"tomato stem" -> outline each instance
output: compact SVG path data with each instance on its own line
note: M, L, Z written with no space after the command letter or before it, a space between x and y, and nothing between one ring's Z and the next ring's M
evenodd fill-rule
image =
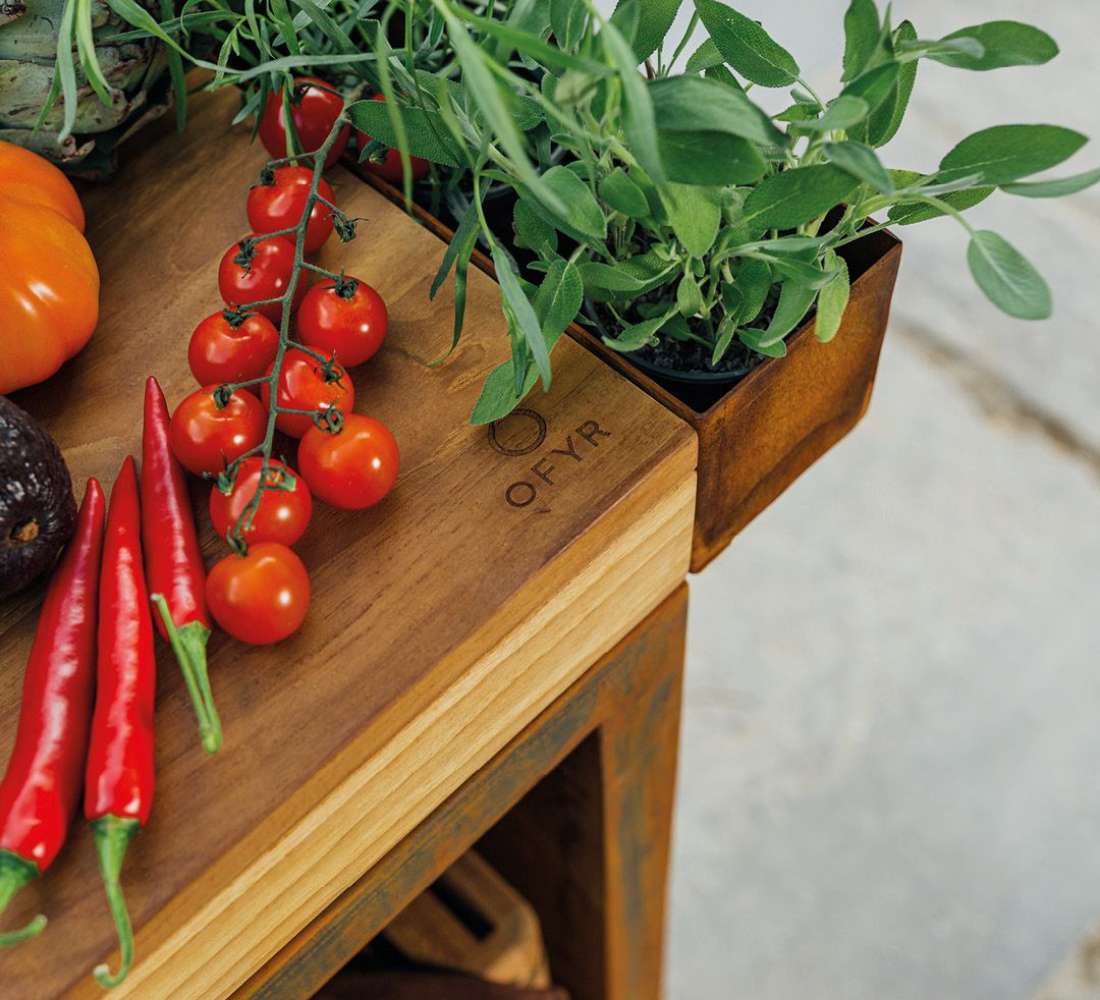
M313 163L310 187L298 224L291 229L257 238L269 238L279 235L294 235L294 263L284 294L278 298L238 304L237 309L241 311L271 304L282 305L277 351L269 374L251 384L268 382L271 402L265 434L261 444L229 464L218 480L232 483L244 458L262 454L262 464L255 492L227 533L227 540L232 548L243 556L247 551L244 534L252 523L264 492L277 487L271 485L269 476L277 418L282 413L306 414L312 417L315 423L328 429L339 426L343 417L339 412L327 418L327 410L307 411L296 410L278 406L278 388L287 351L294 345L290 336L290 324L293 305L303 272L311 269L336 280L338 276L305 261L305 246L308 226L314 207L320 203L339 213L337 208L318 193L328 153L349 121L341 114L319 148L309 154L298 154L291 148L289 156L269 161L264 170L309 158ZM288 99L287 88L283 88L284 106ZM286 120L290 122L291 117L287 108ZM317 359L328 365L329 359Z

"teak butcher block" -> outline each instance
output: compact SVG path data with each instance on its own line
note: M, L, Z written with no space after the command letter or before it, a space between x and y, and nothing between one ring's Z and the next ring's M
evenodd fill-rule
M345 514L320 505L299 550L312 575L313 605L302 631L276 648L250 648L216 634L211 647L211 677L225 728L225 748L212 759L202 752L182 679L164 644L158 644L157 792L151 824L131 845L122 879L137 931L137 964L117 997L208 1000L225 997L454 791L682 580L688 568L695 489L696 440L689 427L568 339L557 348L553 388L491 431L466 424L486 373L508 355L497 290L487 275L471 270L466 336L447 364L431 367L451 343L452 303L448 285L433 304L427 297L443 244L381 196L340 168L331 173L338 201L349 215L365 218L355 243L326 246L321 263L373 283L388 302L392 324L384 350L355 374L357 408L389 423L402 448L402 473L391 497L371 511ZM185 357L195 322L219 307L215 269L224 249L246 232L245 195L266 155L242 127L228 126L237 98L225 92L193 101L191 124L182 138L164 128L129 152L118 179L86 195L90 237L103 274L102 320L91 346L49 382L14 399L45 423L63 449L79 494L89 474L109 485L125 453L139 454L143 379L155 373L173 405L194 388ZM81 818L53 870L24 891L2 920L12 928L41 910L51 921L43 936L0 955L0 994L7 1000L102 996L90 973L101 960L117 961L115 932L104 900L87 825ZM5 761L14 736L23 670L43 590L41 586L0 605L0 753ZM207 562L223 554L205 513L207 487L194 484Z

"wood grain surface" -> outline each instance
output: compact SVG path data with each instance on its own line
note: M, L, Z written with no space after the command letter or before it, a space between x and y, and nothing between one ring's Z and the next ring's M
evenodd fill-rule
M213 760L202 754L183 682L163 646L159 646L157 792L152 822L130 849L123 881L137 930L137 966L115 996L207 1000L225 997L462 784L682 580L688 565L695 491L696 438L687 426L572 342L559 347L552 393L538 394L491 435L465 423L486 373L507 355L507 341L496 288L480 271L471 274L466 338L447 365L430 367L450 342L450 290L431 303L426 293L442 252L441 243L376 193L340 169L331 178L344 210L367 219L355 244L326 248L321 262L371 282L389 302L392 328L384 351L355 375L359 410L385 419L399 439L404 464L396 489L380 508L357 514L320 509L299 548L314 582L313 610L300 633L274 649L248 648L216 635L211 646L211 676L226 730L226 748ZM162 130L130 158L117 180L86 197L91 237L104 277L102 321L91 346L49 383L14 397L56 435L81 492L88 474L110 483L124 454L139 449L142 382L152 372L173 404L193 387L184 354L194 323L219 307L215 270L222 251L246 230L243 199L266 154L228 124L236 99L226 93L194 102L192 122L183 138ZM52 920L43 937L0 955L3 1000L101 996L89 970L116 948L84 821L78 821L59 862L4 917L13 926L41 908ZM0 755L7 756L14 735L22 672L42 594L40 586L0 606ZM221 553L203 511L200 517L208 560ZM195 503L204 510L206 490L196 483Z

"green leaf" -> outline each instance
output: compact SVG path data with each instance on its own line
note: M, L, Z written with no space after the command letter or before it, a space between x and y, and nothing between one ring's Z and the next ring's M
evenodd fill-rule
M781 288L779 301L774 314L768 326L759 339L758 348L771 346L782 340L794 330L807 315L818 293L815 289L788 280Z
M951 67L975 71L988 71L1004 67L1045 64L1059 54L1059 47L1052 37L1036 27L1010 20L1003 20L984 23L961 29L945 37L944 41L966 38L973 38L983 47L983 55L975 56L960 52L931 55L936 61Z
M676 302L679 313L687 319L697 315L703 310L705 305L701 289L693 274L689 272L684 274L677 286L676 295Z
M541 258L546 259L554 255L558 245L557 231L541 214L535 211L527 201L518 198L513 209L513 226L516 246L535 251Z
M620 268L594 261L581 262L577 267L586 291L605 291L619 293L639 293L645 286L645 280L629 273Z
M887 62L865 72L847 85L841 93L841 97L856 97L865 101L872 113L889 100L899 80L902 66L896 62Z
M861 98L853 96L840 96L829 105L824 114L819 117L801 117L795 123L798 129L808 131L825 132L850 129L867 118L871 107ZM797 117L800 112L793 112L793 116ZM801 104L794 107L801 109Z
M1005 125L985 129L963 140L941 162L937 178L941 183L972 174L980 175L985 184L1002 185L1056 166L1075 154L1088 141L1085 136L1070 129L1049 125Z
M649 91L643 78L638 71L638 61L631 48L613 23L605 22L600 33L608 57L618 70L622 84L624 106L623 125L630 149L640 165L658 185L666 179L658 145L655 114Z
M676 183L713 187L738 184L745 185L754 183L768 171L768 165L757 146L745 139L723 133L707 132L660 132L658 138L660 151L667 177Z
M712 353L711 362L712 367L717 366L727 353L737 330L737 314L726 314L720 323L717 331L717 335Z
M492 249L494 264L504 300L510 310L520 333L525 341L537 368L545 389L550 389L552 374L548 351L539 320L512 267L511 260L495 242Z
M552 349L569 324L575 319L582 305L584 292L583 283L576 264L558 257L550 265L540 285L533 304L540 321L543 334L548 350Z
M644 192L629 177L621 168L617 167L600 181L599 188L600 197L615 211L636 219L646 218L649 214L649 204Z
M475 425L483 425L502 419L514 410L534 386L537 379L537 370L532 366L527 371L521 392L517 394L515 390L515 380L513 362L509 360L492 371L485 381L481 393L470 418L470 422Z
M725 61L744 77L754 83L768 87L784 87L796 82L800 75L799 66L791 54L772 39L759 23L716 0L695 0L696 10Z
M766 332L752 328L743 328L738 330L738 338L751 349L769 357L782 358L787 355L787 349L783 340L763 344Z
M619 352L631 352L649 344L655 335L668 320L669 316L663 315L624 328L616 338L603 337L604 344Z
M715 132L741 137L762 145L783 145L786 141L784 134L774 126L768 116L743 93L713 80L692 76L675 76L652 81L648 84L657 126L663 133L680 132Z
M598 246L603 244L607 234L607 222L600 205L587 185L570 170L561 165L550 168L543 176L543 183L566 209L564 216L559 217L568 234Z
M410 155L436 163L457 167L464 165L464 160L460 152L455 149L454 143L443 117L436 112L413 106L404 106L392 103L404 121ZM363 100L352 103L346 110L354 126L372 138L392 148L398 148L398 139L389 117L390 102Z
M585 4L576 0L549 0L550 23L559 48L572 53L583 36L588 14Z
M721 206L717 191L709 188L672 183L661 189L660 196L671 226L678 239L692 256L701 257L711 248L717 235L721 219Z
M754 221L768 228L791 229L821 216L844 201L859 186L859 181L838 167L830 165L815 165L785 171L768 178L756 187L746 200L744 208L744 222Z
M724 65L724 59L713 39L707 38L689 58L686 64L686 72L693 73Z
M684 0L619 0L616 9L616 14L628 3L634 4L638 10L638 30L633 45L638 63L645 61L659 48L671 27ZM582 6L582 0L574 0L578 6Z
M919 63L915 60L901 66L898 77L887 98L873 113L867 125L866 141L874 148L884 146L894 138L899 130L907 110L916 81ZM917 31L911 22L903 21L893 36L896 43L917 40Z
M847 82L854 79L867 68L878 46L881 31L877 7L874 0L852 0L844 18L845 36L846 40L843 67L842 81Z
M1100 182L1100 168L1065 178L1044 181L1016 183L1003 185L1001 189L1009 194L1033 198L1054 198L1072 195L1088 188Z
M894 194L894 185L889 173L871 147L851 140L843 142L826 144L825 151L830 161L854 177L868 184L881 193L888 195Z
M902 202L892 207L887 215L891 222L901 226L905 226L917 224L941 217L947 213L936 207L921 203L908 203ZM938 198L959 211L964 211L986 200L996 189L990 185L946 194Z
M543 65L562 71L570 70L600 76L610 76L611 72L606 66L595 60L576 56L561 45L556 46L545 42L539 37L508 22L482 17L459 8L460 15L469 23L487 35L496 39L502 44L506 55L497 57L499 61L506 61L509 50L513 49ZM577 6L583 15L584 5L578 2Z
M749 259L742 263L735 276L735 284L740 292L742 301L739 316L740 323L747 324L753 322L759 315L764 306L773 283L771 268L766 261Z
M818 300L815 335L820 342L829 342L834 338L839 330L850 299L850 280L848 266L844 259L830 249L826 254L824 262L826 270L834 272L834 277L820 291Z
M968 250L968 260L975 280L992 302L1010 316L1027 320L1042 320L1050 317L1053 310L1052 296L1049 287L1041 275L1016 249L997 233L986 230L974 234Z

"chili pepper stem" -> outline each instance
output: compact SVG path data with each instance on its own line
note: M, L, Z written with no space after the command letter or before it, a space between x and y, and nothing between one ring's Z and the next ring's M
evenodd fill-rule
M166 600L162 594L152 594L151 599L165 626L170 644L179 664L198 719L202 745L208 753L214 754L222 747L222 728L214 701L207 668L206 647L211 631L199 621L194 621L178 628L172 619Z
M93 822L96 848L101 872L110 908L119 937L121 963L118 972L112 975L106 963L97 966L93 973L96 980L103 987L109 989L121 984L127 976L133 962L133 932L120 881L122 864L128 844L140 827L139 820L108 814Z
M39 874L39 866L7 850L0 850L0 913L2 913L12 898L22 887ZM29 939L40 933L46 925L48 919L43 915L38 915L20 930L0 934L0 947L12 946Z

